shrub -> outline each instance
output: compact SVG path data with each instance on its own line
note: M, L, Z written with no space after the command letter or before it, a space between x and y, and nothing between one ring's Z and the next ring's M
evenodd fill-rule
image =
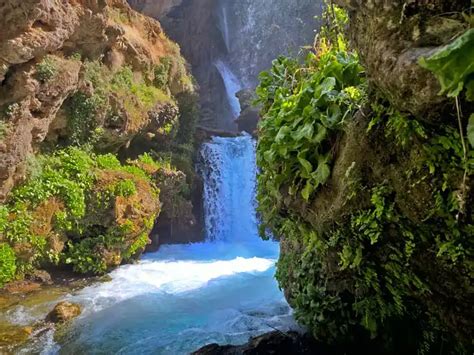
M113 186L113 191L115 195L115 196L128 197L134 195L137 191L135 184L132 180L124 180L118 182L114 185Z
M36 65L36 70L37 76L40 81L45 82L51 79L56 75L57 71L57 64L54 58L55 57L49 56L45 56L42 61Z
M91 132L97 128L98 124L96 119L97 113L105 108L105 100L103 96L96 94L89 96L81 92L77 92L69 99L68 110L69 121L68 127L69 131L68 138L71 144L76 146L84 144L88 142L91 135Z
M154 85L159 88L164 90L166 89L168 85L169 77L171 66L172 63L170 58L168 57L163 57L161 58L160 59L160 64L156 65L154 69Z
M0 288L4 286L4 284L14 279L16 272L16 262L15 264L16 259L15 254L12 248L8 244L4 243L0 243Z

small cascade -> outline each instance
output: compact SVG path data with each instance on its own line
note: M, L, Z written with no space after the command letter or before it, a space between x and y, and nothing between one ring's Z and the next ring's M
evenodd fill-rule
M230 35L229 30L228 13L228 9L226 5L226 0L221 0L219 19L219 29L222 35L227 51L228 52L230 52L231 48L230 47Z
M255 164L255 143L249 134L234 138L214 137L211 142L204 144L201 150L201 171L204 181L204 196L205 224L207 235L207 240L216 241L234 241L248 239L255 239L257 235L257 228L254 197L255 191L255 182L256 171Z
M218 60L215 62L215 66L219 72L223 80L225 85L227 98L231 108L233 117L235 120L240 114L241 110L240 103L236 95L242 89L242 85L240 81L230 68L223 60Z

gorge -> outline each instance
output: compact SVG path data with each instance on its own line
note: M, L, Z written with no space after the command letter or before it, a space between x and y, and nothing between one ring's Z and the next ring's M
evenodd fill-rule
M0 353L15 354L437 354L472 354L474 350L473 264L474 246L474 6L471 0L367 0L29 0L0 0L0 137Z

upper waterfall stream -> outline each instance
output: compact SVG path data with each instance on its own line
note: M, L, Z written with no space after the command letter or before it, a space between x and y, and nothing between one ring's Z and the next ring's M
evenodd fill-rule
M186 354L208 343L237 344L247 341L250 336L277 329L286 330L294 325L290 310L274 278L274 268L279 252L278 242L260 240L258 236L254 203L255 177L255 143L249 135L232 138L214 138L202 148L202 173L205 183L204 199L206 215L207 242L197 244L163 246L158 252L145 255L138 264L122 266L110 274L111 281L90 286L75 294L67 297L69 301L80 303L84 308L83 314L72 324L65 337L61 337L46 348L44 339L30 346L26 353L34 352L35 348L45 353L80 354ZM29 310L21 310L24 318Z

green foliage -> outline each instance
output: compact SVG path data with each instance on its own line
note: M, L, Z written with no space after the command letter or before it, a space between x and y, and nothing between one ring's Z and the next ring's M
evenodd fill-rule
M100 246L104 244L105 238L104 236L96 236L98 237L84 239L77 243L69 242L67 251L64 256L65 260L65 264L69 264L73 266L73 270L78 273L87 274L104 274L107 270L107 265L99 251Z
M116 183L112 186L112 189L115 196L128 197L129 197L137 193L136 185L135 184L133 180L126 179L128 180L123 180Z
M24 253L16 256L15 271L20 277L41 265L63 263L70 265L78 272L91 273L104 273L107 269L106 254L102 253L107 248L117 252L117 257L124 258L142 249L144 238L141 234L147 235L151 229L147 219L141 222L143 226L139 227L126 223L122 225L111 223L110 227L97 229L103 222L95 220L113 209L113 196L129 198L137 194L136 180L146 180L151 187L151 193L157 194L159 190L154 186L148 173L132 162L128 165L121 164L113 154L99 155L75 147L71 147L51 154L37 157L35 172L27 182L13 191L7 205L0 206L0 240L11 246L23 246L29 250L26 257ZM49 241L57 235L69 239L66 249L57 251ZM103 174L108 176L116 174L117 180L108 186L100 187ZM150 157L143 157L142 159L154 164L159 164ZM5 257L5 263L11 260ZM0 262L4 262L1 254Z
M160 58L160 64L156 65L154 69L154 85L159 88L164 90L166 89L168 85L171 66L172 63L171 58L167 57L164 57Z
M263 107L263 118L260 125L260 136L257 153L257 162L261 170L258 179L260 208L264 216L279 205L283 192L293 196L299 194L307 201L318 188L326 183L331 173L331 165L333 156L332 145L339 132L343 131L346 123L365 100L365 86L362 69L355 54L339 50L338 47L327 47L316 55L310 52L303 67L295 60L281 57L274 61L271 71L260 75L261 82L257 89L258 101Z
M16 257L14 252L12 248L8 244L4 243L0 243L0 289L6 283L14 279L16 272Z
M54 58L55 57L49 56L45 56L42 61L36 65L36 72L37 76L40 81L45 82L51 79L56 75L57 71L57 63Z
M150 242L150 240L147 233L143 233L136 240L124 254L124 258L128 260L129 259L133 257L137 252L145 250L145 248ZM152 224L150 228L154 226Z
M468 99L474 101L474 61L471 59L474 58L474 29L470 29L454 41L443 48L428 58L421 58L420 65L434 73L440 82L442 88L440 94L445 94L450 97L455 97L459 95L464 88L466 88Z
M97 146L104 137L104 129L99 126L104 122L112 123L120 122L121 112L116 112L117 108L110 104L110 97L112 96L121 103L129 115L128 129L137 129L147 118L148 111L152 109L158 102L168 102L172 100L163 90L150 84L140 75L136 75L129 66L124 66L114 73L108 67L97 61L90 62L86 60L83 64L83 78L92 85L92 92L77 92L67 101L68 125L68 143L78 146L85 145ZM119 123L118 127L124 129Z
M97 128L98 124L95 116L104 108L105 100L103 96L96 94L89 96L81 92L77 92L70 98L70 102L68 106L69 122L68 127L69 131L68 138L72 145L81 145L88 142L92 131Z
M197 94L192 92L186 92L177 96L177 100L179 109L179 124L178 131L176 135L176 140L178 144L194 144L194 136L199 115L199 98Z
M130 67L126 66L112 76L110 90L121 94L128 95L133 94L145 109L150 109L158 102L163 102L170 101L170 98L160 89L148 84L142 80L135 79L132 69Z
M257 159L260 170L258 178L258 198L263 234L268 231L281 239L282 249L276 276L281 287L286 291L296 316L319 340L352 347L360 343L369 344L368 352L383 353L469 353L469 331L456 326L470 321L468 315L453 311L453 307L438 303L441 298L463 310L470 301L470 279L473 274L472 253L472 238L474 231L471 190L474 171L474 150L464 152L462 134L450 123L431 125L378 103L372 103L372 118L367 128L367 158L353 163L361 170L354 190L343 197L345 204L334 211L314 211L331 198L324 189L343 136L354 132L345 132L346 123L353 119L355 111L366 103L363 73L354 54L347 51L341 30L346 18L330 8L328 16L339 24L322 30L323 36L318 39L318 56L310 55L304 65L293 59L281 58L275 61L271 72L262 74L257 92L263 108ZM356 119L358 124L367 122L367 106ZM465 84L450 85L444 78L448 90L462 90ZM420 196L419 206L410 206L406 203ZM458 73L456 81L471 78ZM467 131L469 139L473 131L472 122ZM458 58L449 63L454 64L465 59ZM343 179L330 188L346 183Z

